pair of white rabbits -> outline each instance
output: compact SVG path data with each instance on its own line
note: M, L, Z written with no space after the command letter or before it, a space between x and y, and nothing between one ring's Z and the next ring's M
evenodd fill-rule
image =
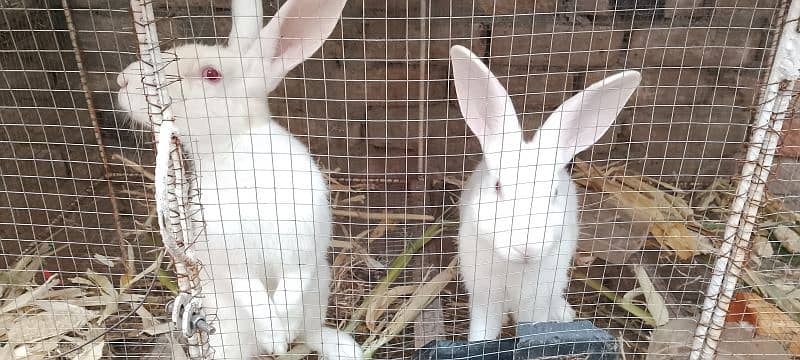
M167 75L181 80L168 85L177 127L191 139L191 151L198 161L199 186L205 229L197 229L196 253L205 266L201 275L206 311L218 330L209 340L216 359L252 358L260 353L285 353L292 342L302 342L327 359L359 359L363 354L350 334L324 326L331 274L326 255L330 239L332 221L326 182L307 148L286 130L271 120L266 98L289 71L316 52L333 30L347 0L288 0L263 30L261 0L236 0L232 1L233 24L226 47L189 44L172 49L178 60L168 64ZM462 196L459 256L463 279L470 293L470 341L498 338L504 313L511 312L518 321L571 321L575 314L563 296L568 282L568 270L578 237L576 190L566 167L575 154L589 147L605 133L637 86L641 76L635 71L625 71L594 84L565 102L547 120L531 142L524 142L517 115L506 90L482 62L466 48L455 45L450 52L458 100L467 124L479 139L485 155L467 184ZM119 76L119 105L139 124L148 125L147 104L142 91L142 64L134 61Z

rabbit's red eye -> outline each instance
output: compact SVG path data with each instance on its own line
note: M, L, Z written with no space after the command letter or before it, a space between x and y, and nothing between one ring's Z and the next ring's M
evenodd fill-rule
M212 67L206 67L201 70L202 78L210 82L216 82L220 80L221 80L222 76L220 72L216 69Z

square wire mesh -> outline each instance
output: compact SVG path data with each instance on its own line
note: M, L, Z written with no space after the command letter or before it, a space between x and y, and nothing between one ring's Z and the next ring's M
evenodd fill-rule
M326 324L346 329L377 358L406 358L431 340L466 340L469 326L469 295L454 259L458 252L458 204L463 186L484 155L478 140L467 126L458 105L448 49L463 44L481 58L508 92L519 117L524 139L530 140L544 120L570 96L609 75L628 68L642 72L642 83L609 131L591 149L578 155L570 168L579 192L581 230L566 297L578 315L617 337L627 358L663 358L654 354L683 354L690 341L696 319L714 258L710 251L719 245L750 130L787 3L776 0L665 1L593 0L353 1L347 3L340 22L320 51L288 74L268 99L273 119L305 143L328 179L334 224L328 260L333 274ZM29 359L91 350L108 356L138 358L163 351L158 336L168 330L165 308L176 283L167 257L163 258L153 202L153 149L151 132L129 122L116 103L118 73L138 57L128 1L114 0L0 0L0 147L0 255L0 305L12 325L0 334L2 354L27 352ZM753 357L800 353L800 327L798 202L797 121L789 121L747 262L720 350ZM224 44L231 24L230 1L158 0L153 2L163 52L182 43ZM47 301L14 304L38 285L47 287ZM389 276L398 276L371 307L363 309L366 298ZM42 324L83 316L85 321L51 331ZM264 1L265 21L285 2ZM412 247L414 251L398 273L393 268ZM503 337L514 335L514 321L505 321ZM75 53L87 73L82 79Z

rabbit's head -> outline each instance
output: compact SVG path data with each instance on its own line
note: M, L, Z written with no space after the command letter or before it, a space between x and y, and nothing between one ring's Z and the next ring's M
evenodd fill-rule
M450 52L455 86L460 108L468 126L477 137L483 150L483 161L485 165L478 206L490 208L493 219L483 219L478 208L478 221L493 221L494 249L513 260L521 260L544 253L556 244L547 240L559 238L553 232L564 231L566 216L571 216L567 201L575 201L574 194L565 194L571 187L567 167L574 155L592 146L609 128L639 84L641 77L637 71L624 71L593 84L567 100L553 112L536 133L532 141L525 142L514 106L504 87L475 54L463 46L454 46Z
M260 0L232 0L233 23L227 46L194 44L182 45L164 53L166 65L167 89L172 99L172 108L177 127L185 134L193 136L237 134L246 133L255 125L267 121L269 114L266 100L269 92L275 89L289 71L316 52L336 26L346 0L288 0L263 29L263 12ZM140 125L149 126L148 108L142 85L144 69L140 60L127 66L117 78L119 89L118 104Z

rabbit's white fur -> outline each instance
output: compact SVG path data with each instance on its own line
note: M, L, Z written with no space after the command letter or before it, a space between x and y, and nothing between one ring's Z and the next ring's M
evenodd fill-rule
M496 339L500 335L503 313L511 313L518 322L572 321L576 313L566 301L564 292L568 285L568 270L579 237L576 188L566 167L575 154L590 147L605 133L639 84L640 74L634 71L625 71L594 84L566 101L544 123L531 142L524 142L516 111L504 87L475 54L461 46L454 46L450 52L456 90L460 107L468 126L478 138L483 150L483 159L469 179L462 194L460 208L459 257L462 276L470 296L470 322L469 341Z
M327 255L332 223L327 183L305 145L270 118L267 97L289 71L314 53L334 29L346 0L289 0L262 30L262 3L257 0L233 0L234 23L227 47L192 44L177 47L168 52L177 57L165 68L171 83L166 87L173 99L172 108L178 129L191 141L190 148L196 160L205 229L195 229L198 239L195 250L204 267L201 275L206 311L218 331L209 337L214 359L245 359L264 353L284 353L291 342L302 342L328 359L357 359L362 357L360 347L349 334L324 326L331 276ZM134 62L117 77L120 87L118 102L139 124L149 124L146 101L142 93L141 62ZM217 70L222 79L202 75L208 67Z

